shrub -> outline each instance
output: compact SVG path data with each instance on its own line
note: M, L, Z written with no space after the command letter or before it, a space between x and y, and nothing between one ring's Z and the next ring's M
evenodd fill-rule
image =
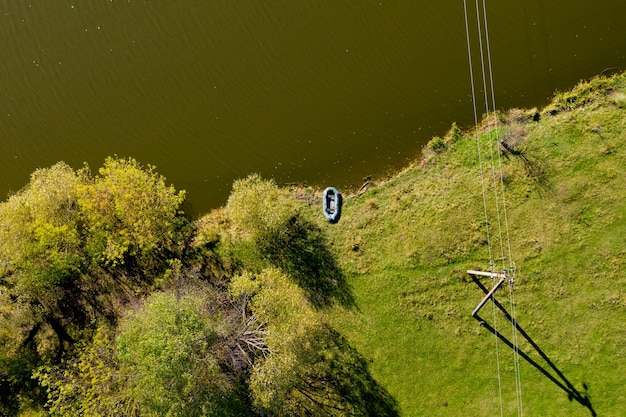
M144 169L137 161L131 158L126 159L107 158L104 165L99 171L99 175L93 179L87 169L81 171L85 182L79 189L79 202L89 236L88 246L96 260L106 265L114 266L125 263L128 258L144 256L155 258L160 254L167 251L176 251L177 233L182 215L180 207L185 197L185 193L165 184L165 178L155 172L152 165Z
M432 138L428 144L429 148L435 152L438 153L442 152L446 148L446 144L444 140L440 137L436 136Z
M255 242L261 244L272 244L274 240L284 233L291 219L298 215L302 202L296 200L285 190L278 187L273 180L263 180L258 174L253 174L244 179L238 180L234 183L232 192L228 200L226 208L235 229L240 235L249 237Z

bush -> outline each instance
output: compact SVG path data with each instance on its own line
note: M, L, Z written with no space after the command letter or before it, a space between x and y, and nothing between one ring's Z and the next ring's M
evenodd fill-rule
M212 349L218 337L217 322L203 310L203 297L185 296L178 300L175 294L157 293L148 300L142 309L132 313L122 322L117 342L120 365L130 377L127 386L130 395L140 407L142 416L214 416L237 415L228 408L237 402L234 397L232 381L222 372Z
M107 158L104 165L99 171L99 175L92 179L88 169L81 171L86 183L79 188L79 202L89 236L88 246L97 260L107 265L115 266L124 263L130 257L148 256L154 258L166 251L176 251L177 232L182 214L180 207L185 197L185 191L176 191L173 186L167 186L164 178L156 173L152 165L144 169L136 160Z
M434 152L439 153L445 150L446 146L446 145L445 141L440 137L436 136L432 138L428 144L429 148L434 151Z
M450 130L446 133L445 137L444 142L449 144L453 144L463 139L463 135L462 131L458 126L456 123L452 123Z
M179 209L185 194L165 185L164 178L155 173L152 166L145 170L134 160L108 158L98 176L93 179L86 168L78 173L62 162L49 168L37 170L32 176L28 185L0 205L0 342L4 348L0 360L0 374L20 383L11 385L17 399L30 391L28 377L33 368L44 362L57 364L89 335L100 321L115 322L121 305L145 291L158 275L162 275L172 258L180 257L186 221ZM18 363L24 357L29 368L20 370L19 376L7 363Z
M302 202L296 200L285 190L278 187L273 180L263 180L258 174L253 174L244 179L238 180L234 183L233 188L226 207L228 214L233 223L235 229L239 234L250 238L255 242L261 244L271 244L285 232L290 220L298 215L302 206Z

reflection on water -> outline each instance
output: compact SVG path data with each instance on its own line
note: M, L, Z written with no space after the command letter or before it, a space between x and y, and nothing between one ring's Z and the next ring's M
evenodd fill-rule
M0 8L0 122L2 126L0 165L0 196L20 188L34 169L63 160L78 168L85 160L96 168L107 155L132 156L146 164L152 164L179 188L185 188L196 213L224 203L233 179L256 171L281 181L353 187L366 175L380 175L413 159L431 136L444 133L454 120L465 126L472 118L463 10L460 2L327 0L313 2L197 0L183 2L98 0L69 2L5 2ZM592 9L582 0L570 1L567 8L535 0L520 2L509 0L487 4L497 100L500 107L542 105L555 89L564 89L609 67L626 68L626 30L622 20L626 10L624 1L595 1Z

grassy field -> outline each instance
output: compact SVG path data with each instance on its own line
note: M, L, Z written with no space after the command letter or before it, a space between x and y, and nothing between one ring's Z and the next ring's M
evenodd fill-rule
M448 136L432 140L422 159L387 181L367 186L359 192L344 197L343 219L335 225L319 223L328 232L356 299L356 308L337 307L329 313L332 323L369 362L374 377L397 399L402 416L471 416L496 415L517 416L519 394L524 416L626 416L626 74L582 82L570 92L557 94L551 104L542 110L515 110L500 115L497 127L485 120L475 132L461 132L453 126ZM519 348L554 378L550 379L523 358L518 359L520 389L516 389L516 376L512 350L476 321L470 314L484 294L465 272L469 269L489 270L490 257L499 272L513 260L516 267L513 305L507 284L495 296L509 312L515 307L518 323L553 364L554 370L525 339L518 335ZM512 340L513 326L488 303L480 314L490 326L495 324L503 336ZM489 225L489 236L486 232L485 211ZM476 155L480 144L482 164ZM491 288L488 277L481 282Z

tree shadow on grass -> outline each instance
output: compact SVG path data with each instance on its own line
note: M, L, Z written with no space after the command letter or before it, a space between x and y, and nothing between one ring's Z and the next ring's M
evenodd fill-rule
M367 362L354 348L350 346L347 340L336 331L329 329L329 335L328 346L323 359L324 366L316 367L317 371L308 375L298 383L297 390L310 400L316 410L310 410L316 415L336 415L337 410L342 415L381 417L394 417L399 416L396 400L373 378L367 366Z
M267 241L272 243L264 244L260 249L270 262L290 275L300 287L304 289L312 303L318 307L328 306L335 302L347 307L352 307L356 304L345 276L339 267L335 258L328 247L328 243L321 229L316 225L301 216L296 215L292 217L278 235Z
M518 148L510 138L504 138L500 144L500 151L503 157L509 159L512 157L518 158L522 163L527 175L534 183L538 185L538 190L544 192L552 189L548 174L545 169L545 163L536 158L529 157L528 153Z

